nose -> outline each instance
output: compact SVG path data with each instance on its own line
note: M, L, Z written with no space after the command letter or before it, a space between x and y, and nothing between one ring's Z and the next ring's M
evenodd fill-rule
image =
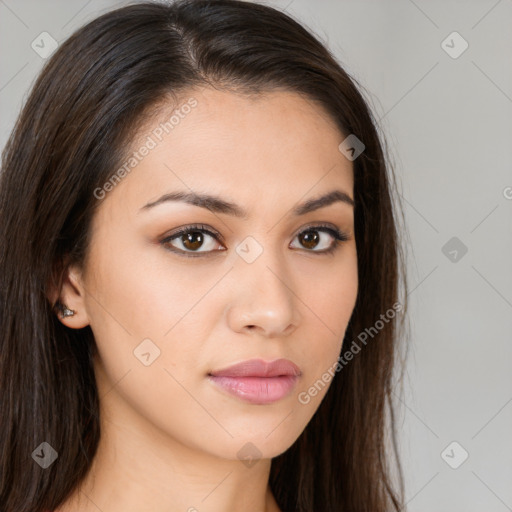
M264 337L273 337L286 336L292 333L299 325L300 315L298 308L300 301L295 292L289 270L283 262L279 262L277 257L272 257L269 251L264 251L255 261L249 264L242 260L237 261L231 275L234 290L227 313L227 320L230 328L236 332L257 332Z

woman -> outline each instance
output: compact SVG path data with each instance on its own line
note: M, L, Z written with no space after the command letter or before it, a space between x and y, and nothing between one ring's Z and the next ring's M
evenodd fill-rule
M400 248L391 188L392 180L373 117L355 83L311 33L285 14L266 6L232 0L197 0L172 3L141 2L101 15L71 36L53 55L37 80L4 151L0 187L1 421L2 433L0 500L6 512L139 511L383 511L403 509L401 470L397 483L392 481L385 442L387 410L396 455L391 375L406 304L400 298Z

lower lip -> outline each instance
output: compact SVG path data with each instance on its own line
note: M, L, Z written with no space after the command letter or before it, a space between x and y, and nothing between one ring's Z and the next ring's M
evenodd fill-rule
M209 376L210 380L230 394L250 403L257 404L267 404L275 402L287 396L295 386L298 376L287 375L286 376L270 377L223 377Z

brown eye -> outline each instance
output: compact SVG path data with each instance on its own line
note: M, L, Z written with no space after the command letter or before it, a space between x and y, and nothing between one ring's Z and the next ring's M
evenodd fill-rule
M300 245L299 249L303 248L307 249L311 252L316 252L322 254L332 253L338 248L338 242L347 241L349 237L337 229L327 226L312 226L298 234L296 238L299 240ZM330 243L325 235L330 235L332 242Z
M160 243L170 250L177 253L182 253L188 256L197 256L212 252L216 252L215 249L222 245L217 241L220 236L201 226L189 226L178 231L162 240Z

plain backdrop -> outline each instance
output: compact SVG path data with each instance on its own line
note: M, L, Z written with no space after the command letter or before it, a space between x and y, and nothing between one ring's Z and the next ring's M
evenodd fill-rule
M403 411L398 424L406 485L406 497L409 512L502 512L512 509L512 153L512 1L340 0L278 0L265 3L285 10L308 27L328 45L343 66L364 86L367 96L387 138L404 207L408 234L408 298L410 305L411 333L404 394L397 401ZM0 144L3 148L30 87L45 60L30 45L45 31L59 43L78 27L102 13L125 3L102 0L0 0Z

